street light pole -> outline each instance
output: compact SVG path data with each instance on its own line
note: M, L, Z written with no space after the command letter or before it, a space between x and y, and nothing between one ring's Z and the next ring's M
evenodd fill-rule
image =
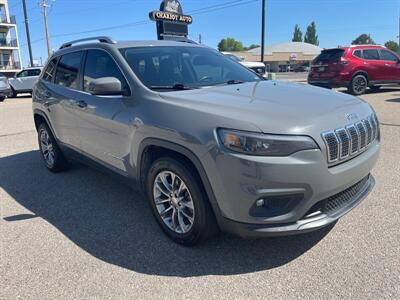
M31 44L29 27L28 20L26 5L26 0L24 0L22 1L23 5L23 7L25 26L26 31L27 39L29 54L30 62L30 66L33 67L33 58Z
M52 51L51 47L49 34L48 29L48 22L47 11L47 7L49 6L46 1L47 0L42 0L42 4L41 4L43 8L44 21L45 29L46 40L48 53L48 57L50 57L52 53Z
M262 0L262 22L261 39L261 62L265 63L264 62L264 58L265 44L265 20L266 0Z

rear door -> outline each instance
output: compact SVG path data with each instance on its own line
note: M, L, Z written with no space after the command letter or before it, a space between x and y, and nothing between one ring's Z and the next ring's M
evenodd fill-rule
M400 81L400 58L390 51L384 49L380 49L380 58L383 63L384 72L383 77L385 81L391 82L395 82Z
M371 48L367 49L363 49L363 58L364 70L367 71L368 75L368 79L370 82L373 81L384 81L385 79L385 73L384 62L380 60L380 57L379 52L377 48Z
M82 92L81 89L81 71L84 55L84 51L77 51L62 55L59 59L55 73L53 82L47 85L47 89L45 95L48 98L46 102L49 109L53 127L54 127L58 139L62 142L79 150L80 146L79 132L81 125L77 116L77 114L80 109L79 97ZM47 75L45 72L44 77Z

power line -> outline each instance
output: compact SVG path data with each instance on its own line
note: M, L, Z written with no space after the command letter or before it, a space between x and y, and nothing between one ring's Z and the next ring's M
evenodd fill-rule
M56 38L84 34L117 29L127 27L133 27L145 25L152 23L148 20L140 20L142 21L131 22L123 24L88 30L70 33L66 33L51 35L51 38ZM186 12L192 15L197 15L201 14L208 13L224 9L229 8L260 1L261 0L234 0L236 1L231 1L219 4L213 5L198 9ZM42 38L31 42L36 43L44 40L46 38ZM20 46L25 46L24 44Z

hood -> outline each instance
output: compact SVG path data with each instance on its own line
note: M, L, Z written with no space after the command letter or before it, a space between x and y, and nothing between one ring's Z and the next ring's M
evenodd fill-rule
M290 134L320 136L321 132L338 128L358 121L368 116L373 112L369 104L358 98L346 94L308 85L277 81L259 81L233 85L227 85L184 91L161 93L162 98L174 102L178 105L186 106L194 110L204 111L206 113L219 116L231 120L233 125L235 120L245 121L257 127L262 132L276 134Z

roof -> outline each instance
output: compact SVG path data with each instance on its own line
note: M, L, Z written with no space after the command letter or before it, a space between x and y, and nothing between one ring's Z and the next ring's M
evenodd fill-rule
M285 43L273 44L265 47L265 54L268 55L273 55L273 53L303 53L307 55L318 55L323 49L317 46L311 44L300 42L289 42ZM261 55L261 47L259 47L248 51L248 52L253 54L254 55Z
M191 45L195 46L199 46L199 44L195 43L185 42L166 40L142 40L140 41L119 41L115 44L118 48L137 47L141 47L162 46L191 46Z

